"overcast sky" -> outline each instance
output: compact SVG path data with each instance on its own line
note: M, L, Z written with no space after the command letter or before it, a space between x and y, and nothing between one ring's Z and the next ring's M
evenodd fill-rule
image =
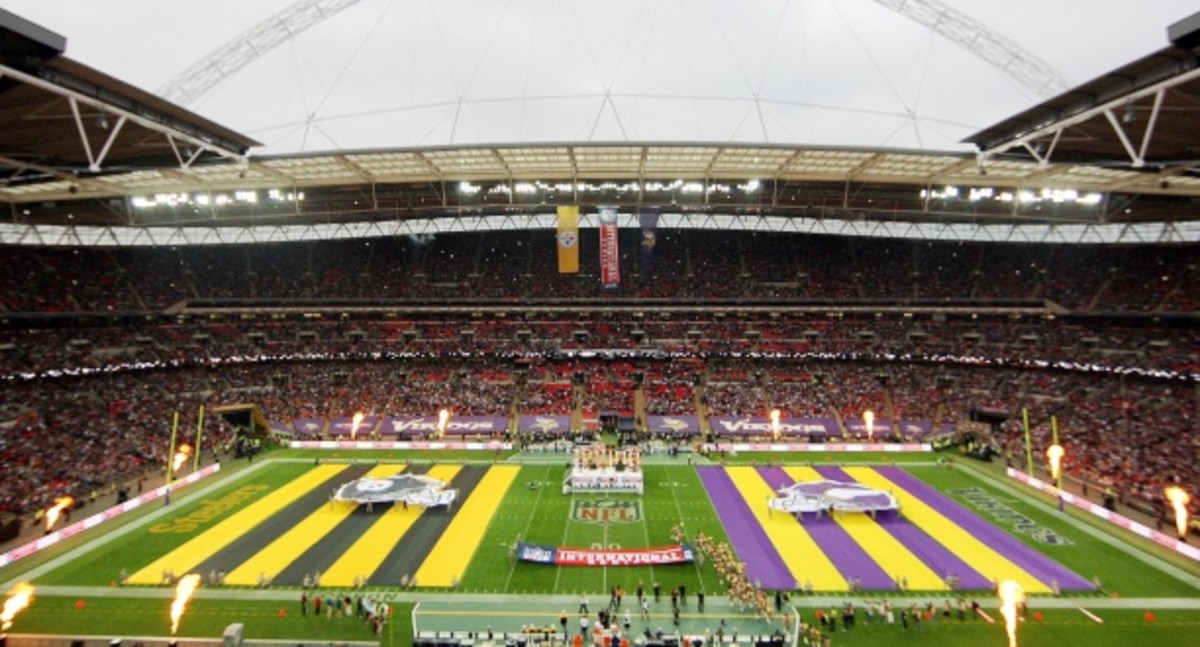
M651 141L746 142L962 150L959 140L1037 102L1040 97L1009 75L941 35L888 9L889 0L363 0L247 64L188 107L265 143L255 154L485 143ZM3 7L67 37L68 56L152 92L229 40L296 2L279 0L0 0ZM946 0L950 6L1042 60L1073 86L1167 45L1166 26L1198 10L1194 0Z

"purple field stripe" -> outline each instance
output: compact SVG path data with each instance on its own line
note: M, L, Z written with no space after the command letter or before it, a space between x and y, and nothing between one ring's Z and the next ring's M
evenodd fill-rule
M852 577L859 578L864 589L895 589L894 579L865 551L843 527L827 515L796 515L805 530L843 576L848 579ZM757 467L758 473L775 491L792 485L796 482L780 467Z
M796 581L784 561L723 467L713 466L701 466L696 469L738 557L744 561L747 575L751 582L759 582L762 587L769 589L796 589Z
M895 513L886 512L877 514L875 522L903 545L934 572L944 577L949 574L956 575L959 579L961 589L992 589L993 583L954 553L911 522ZM839 467L833 466L814 467L824 478L845 482L856 482L854 478Z
M1062 590L1091 590L1096 587L1086 579L1073 572L970 511L923 481L894 466L873 468L879 473L925 503L1027 572L1048 586L1056 578Z

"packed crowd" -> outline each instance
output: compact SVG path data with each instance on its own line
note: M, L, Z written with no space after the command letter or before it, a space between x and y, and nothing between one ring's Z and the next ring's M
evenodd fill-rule
M1070 357L1115 366L1155 366L1195 372L1200 344L1196 330L1091 326L1085 323L921 322L919 338L894 321L809 320L745 321L732 326L726 318L690 316L661 322L673 334L742 335L748 327L763 333L759 343L820 346L827 337L843 354L739 358L663 337L660 341L694 350L632 359L581 358L534 350L507 358L494 349L544 349L557 333L571 337L585 319L466 322L455 320L401 321L346 320L289 322L278 320L202 320L117 327L6 329L0 334L0 367L9 379L0 402L0 453L22 476L0 487L0 506L11 512L32 512L65 490L84 500L163 462L171 411L183 410L186 430L199 406L254 401L272 421L350 416L356 412L428 415L445 406L459 415L594 415L605 410L644 415L762 415L777 407L785 417L853 417L870 408L883 420L958 421L978 407L1009 412L995 440L1001 451L1017 457L1024 452L1020 410L1028 409L1037 457L1050 442L1050 416L1057 421L1067 453L1067 473L1103 485L1111 484L1127 496L1159 502L1163 486L1178 481L1195 489L1200 477L1190 456L1196 455L1197 387L1195 381L1058 369L1051 365L990 365L936 360L969 334L972 356ZM210 418L204 436L218 439L229 434ZM475 351L465 354L459 341L471 326ZM63 374L62 369L105 369L87 376ZM650 323L614 322L620 326L654 329ZM851 347L853 339L863 339L866 350ZM380 348L408 354L384 357Z
M853 418L869 408L883 420L953 422L982 407L1010 412L995 440L1003 452L1017 456L1022 448L1021 408L1029 411L1037 456L1049 445L1051 415L1063 433L1068 473L1158 502L1163 485L1179 481L1196 488L1196 422L1200 400L1193 375L1200 372L1200 329L1189 320L1101 314L1112 311L1192 314L1200 304L1194 246L1099 247L939 243L769 234L662 230L652 259L641 256L633 230L622 232L625 285L616 293L601 290L595 254L584 254L579 276L532 271L553 265L553 233L544 231L198 248L108 249L5 247L9 271L0 275L0 310L9 313L140 313L117 320L19 318L0 327L0 454L19 475L0 487L0 509L30 513L66 490L84 501L163 464L172 411L184 411L183 428L195 428L198 406L254 401L272 421L452 409L459 415L572 415L588 419L606 410L626 415L762 415L777 407L785 417ZM437 305L491 298L519 306L525 298L639 300L646 308L615 313L600 307L489 312L395 315L277 314L268 306L235 314L189 314L183 302L207 299L255 300L414 299ZM762 300L771 304L856 299L903 301L1048 299L1076 313L1063 315L771 313L656 308L660 305L695 304L698 299ZM204 437L227 443L232 432L210 417Z
M578 276L536 271L554 266L553 230L293 243L144 249L4 248L11 270L0 277L0 307L9 312L99 312L161 310L186 299L582 299L887 299L891 300L1048 299L1076 311L1196 312L1200 297L1193 287L1199 279L1195 246L1150 245L1121 247L933 242L782 234L660 230L653 256L640 255L639 230L621 231L621 259L626 281L618 292L600 286L597 254L584 253Z

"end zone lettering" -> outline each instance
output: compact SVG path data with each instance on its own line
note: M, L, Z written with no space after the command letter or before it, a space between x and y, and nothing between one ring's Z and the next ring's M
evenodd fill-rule
M156 534L173 533L189 533L194 531L202 524L239 505L245 501L264 491L269 490L271 486L264 484L250 484L241 487L218 499L203 502L200 508L194 512L171 521L150 526L149 532Z

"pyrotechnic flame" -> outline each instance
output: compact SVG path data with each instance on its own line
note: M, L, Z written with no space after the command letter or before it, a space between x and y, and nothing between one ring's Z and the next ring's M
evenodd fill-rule
M198 574L190 574L181 578L178 583L176 589L176 596L172 604L170 613L172 622L171 629L171 634L175 634L177 630L179 622L185 610L188 602L201 582L201 576Z
M438 425L439 436L443 436L446 431L447 424L451 415L448 409L443 408L439 411L438 418L439 418Z
M8 594L8 597L4 604L2 613L0 613L0 630L8 630L12 625L12 621L15 615L30 604L34 593L34 586L28 582L18 582Z
M875 415L872 411L868 410L863 412L863 417L867 431L869 440L873 440L873 432Z
M174 457L173 458L172 471L178 471L192 454L192 449L188 444L183 444L178 449Z
M1185 536L1187 530L1189 513L1188 514L1187 505L1191 499L1190 495L1181 488L1173 486L1166 488L1165 493L1166 498L1172 505L1174 509L1178 534L1181 537Z
M1009 647L1017 647L1016 629L1018 605L1024 601L1025 597L1024 591L1020 584L1011 580L1005 580L999 583L998 591L1002 602L1000 610L1005 619L1006 632L1009 640Z
M47 510L45 517L46 529L51 530L64 510L71 506L75 502L72 496L63 496L55 499L55 504L51 508Z
M1062 461L1065 451L1061 445L1057 444L1053 444L1047 448L1046 453L1051 469L1052 479L1057 482L1060 474Z
M364 418L364 414L361 412L356 412L352 418L351 435L350 433L351 440L355 440L357 431L361 424Z

